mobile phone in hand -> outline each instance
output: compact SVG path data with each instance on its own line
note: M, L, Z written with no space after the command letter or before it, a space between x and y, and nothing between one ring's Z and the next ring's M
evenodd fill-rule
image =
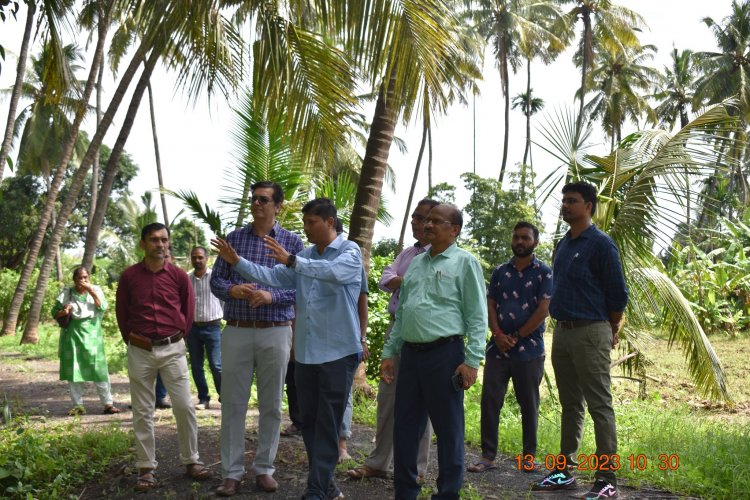
M451 378L452 385L454 389L454 390L458 391L463 390L463 385L464 381L463 376L460 372L456 372Z

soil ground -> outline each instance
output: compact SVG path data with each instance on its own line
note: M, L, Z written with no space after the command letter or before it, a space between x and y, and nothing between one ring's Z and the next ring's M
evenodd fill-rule
M219 447L220 407L217 403L208 410L198 411L199 445L202 460L213 472L213 478L201 483L188 480L178 458L176 431L171 410L156 410L156 437L159 466L158 487L147 494L136 493L133 489L136 479L132 453L112 465L108 473L81 487L77 497L83 499L107 498L112 499L193 499L214 497L216 488L221 482ZM31 418L49 421L71 419L66 415L71 406L66 383L58 380L58 366L56 362L37 359L16 353L0 353L0 385L12 404L15 414L25 414ZM551 499L580 498L591 485L585 481L579 481L579 490L553 493L532 493L527 489L530 482L543 476L544 470L528 474L518 471L513 457L500 457L495 469L479 474L465 473L466 490L472 493L471 498L498 499L537 498ZM299 499L305 488L307 469L306 455L301 437L282 437L277 455L275 476L280 486L278 491L271 494L259 492L255 487L253 475L249 472L235 498ZM345 473L348 469L361 463L373 445L374 429L354 423L352 438L349 442L349 452L354 459L338 466L335 480L348 500L381 500L394 497L392 479L350 480ZM125 430L131 426L128 383L125 377L112 375L112 388L116 403L124 412L111 416L101 414L102 409L92 385L85 399L87 414L79 417L82 428L107 425L116 420ZM637 490L625 484L619 484L620 498L635 499L656 499L681 498L674 494L641 487ZM257 412L252 407L248 413L246 440L246 467L249 471L257 438ZM437 453L434 443L425 486L434 487L437 474ZM466 464L475 462L479 456L479 450L466 447Z

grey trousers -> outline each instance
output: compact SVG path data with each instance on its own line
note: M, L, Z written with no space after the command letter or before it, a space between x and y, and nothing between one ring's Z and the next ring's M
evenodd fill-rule
M569 461L578 462L576 455L581 443L586 404L593 421L596 445L596 456L617 454L617 437L615 416L612 403L610 370L611 330L609 323L602 321L580 328L564 329L557 325L554 331L551 357L562 408L561 423L561 442L560 453L568 457ZM615 473L609 470L597 470L594 476L616 485Z
M221 393L222 411L221 435L220 440L222 467L222 477L241 480L245 472L244 465L246 419L252 381L256 378L259 414L258 429L258 440L253 467L255 475L273 474L275 470L273 465L278 447L281 418L282 393L291 346L292 332L290 326L266 328L242 328L227 326L223 331L221 339L222 373Z
M375 447L365 461L365 465L373 469L384 471L388 470L392 467L393 455L394 409L395 405L396 381L401 357L396 355L393 359L394 365L394 380L391 384L387 384L381 380L378 385ZM427 470L432 434L432 426L428 417L427 426L419 444L418 460L417 464L418 474L424 476ZM386 334L386 341L390 335L392 323Z

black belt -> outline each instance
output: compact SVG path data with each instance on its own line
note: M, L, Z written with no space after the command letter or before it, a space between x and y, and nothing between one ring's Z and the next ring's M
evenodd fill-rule
M221 319L218 319L210 321L204 322L195 321L193 322L193 326L201 327L214 325L218 325L221 323Z
M571 329L580 328L592 325L592 324L604 322L600 320L557 320L557 324L560 328L565 329Z
M431 350L446 344L463 339L463 335L453 335L455 336L442 337L434 341L425 343L404 342L404 345L414 350L422 352Z
M267 328L289 326L293 323L290 321L276 321L254 320L227 320L227 326L230 326L242 328Z

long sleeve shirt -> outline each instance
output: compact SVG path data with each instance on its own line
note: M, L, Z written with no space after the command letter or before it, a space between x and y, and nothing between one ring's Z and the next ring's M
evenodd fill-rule
M187 274L177 266L167 263L157 272L152 272L142 262L126 268L121 275L116 294L116 318L123 338L127 343L129 334L133 332L153 338L169 337L180 331L187 336L192 326L194 314L194 292Z
M246 278L273 287L295 289L297 314L294 339L295 360L304 364L321 364L361 352L360 327L357 306L363 272L360 251L356 243L338 237L320 253L314 245L297 254L295 268L289 268L281 263L270 269L242 258L232 269Z
M242 320L251 321L255 320L280 322L293 320L295 316L294 308L295 300L295 290L274 288L259 282L255 283L258 289L270 292L272 300L271 304L264 304L254 309L246 299L236 299L230 296L229 292L232 286L256 281L244 278L219 256L213 266L210 284L212 293L224 303L224 320ZM227 236L227 240L242 258L268 268L272 268L278 263L269 254L262 237L254 234L252 224L234 231ZM304 247L299 236L284 229L276 222L269 234L291 254L298 254Z
M554 280L550 305L550 315L557 320L584 320L609 321L609 312L623 312L627 304L628 294L618 250L612 239L592 224L575 239L571 238L569 233L560 241L555 252L553 267Z
M383 349L382 359L388 359L399 353L404 342L424 343L455 335L464 335L466 339L465 364L477 369L484 356L484 348L487 335L487 306L485 284L480 264L470 253L457 247L454 242L449 248L433 257L429 252L414 257L401 285L400 303L390 337Z
M393 262L384 268L378 286L382 290L388 292L393 292L388 304L388 313L394 316L398 308L400 293L400 287L394 290L388 287L388 283L393 279L397 277L403 277L412 261L415 256L431 249L431 245L421 246L417 243L414 245L406 248L397 256Z

